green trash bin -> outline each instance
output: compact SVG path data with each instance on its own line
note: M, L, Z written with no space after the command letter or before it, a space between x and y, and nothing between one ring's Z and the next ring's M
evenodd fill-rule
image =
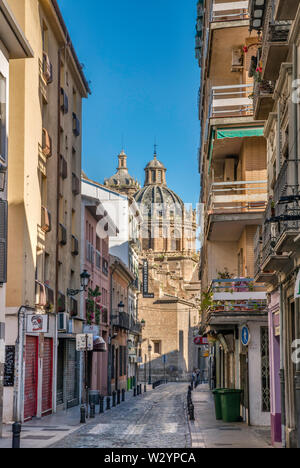
M225 389L220 392L221 403L222 413L222 418L224 422L241 422L240 412L241 398L242 390Z
M212 391L212 392L214 396L215 408L216 419L218 420L222 420L222 411L221 400L221 396L220 392L222 391L226 391L226 389L216 389Z

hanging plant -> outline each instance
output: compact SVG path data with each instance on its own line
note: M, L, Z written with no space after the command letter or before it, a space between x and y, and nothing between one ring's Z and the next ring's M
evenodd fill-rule
M96 303L97 299L102 295L98 286L97 286L95 290L89 288L88 293L88 298L86 302L86 320L88 325L92 325L95 321L97 312Z

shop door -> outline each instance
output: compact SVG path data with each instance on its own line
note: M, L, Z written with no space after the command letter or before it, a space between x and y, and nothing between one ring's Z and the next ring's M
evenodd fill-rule
M63 405L64 401L64 348L64 340L59 340L58 352L57 357L57 404L58 406Z
M36 416L37 412L37 396L38 374L38 337L32 337L26 336L25 359L25 374L24 397L24 421L29 420Z
M79 363L78 354L76 351L76 342L72 340L66 340L67 352L66 375L66 382L67 404L67 408L71 408L75 406L79 405L79 381L78 377Z
M42 392L42 415L44 416L52 412L52 391L53 371L52 373L53 365L53 340L45 338L44 343L43 371Z

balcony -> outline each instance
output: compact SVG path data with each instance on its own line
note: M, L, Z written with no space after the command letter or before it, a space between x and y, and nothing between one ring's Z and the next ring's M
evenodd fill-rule
M68 167L66 159L61 155L60 156L60 174L63 180L67 179L68 175Z
M130 329L130 318L128 313L124 312L115 311L112 316L112 318L111 322L112 326L123 329L128 330Z
M42 151L43 153L46 158L50 158L52 155L52 140L48 132L45 128L43 128L42 143Z
M263 80L260 82L255 81L253 97L254 117L255 120L267 120L274 107L274 102L273 97L275 86L274 82Z
M268 0L266 5L264 25L263 28L263 33L262 54L261 58L263 66L262 77L263 80L276 81L279 75L281 64L286 61L286 58L289 50L288 39L291 26L291 21L275 21L274 16L275 0Z
M48 55L46 52L43 52L43 59L42 66L43 76L45 80L48 85L52 83L53 81L53 68Z
M79 313L78 305L78 301L73 298L71 298L70 301L70 317L73 318L78 317L78 311Z
M275 20L277 21L288 20L292 20L295 18L300 2L300 0L277 0L277 2L275 10Z
M256 283L261 283L272 284L276 276L274 272L264 272L261 267L262 263L263 246L262 231L262 225L257 230L254 240L254 275Z
M80 134L80 122L76 114L74 112L73 115L73 133L77 138Z
M71 252L73 256L78 256L79 254L79 241L73 234L72 236L72 248Z
M274 188L274 195L276 206L275 213L276 219L278 219L276 244L274 247L276 254L282 254L286 252L299 251L298 239L300 231L300 206L298 197L299 189L296 184L295 175L299 163L294 160L286 160L282 166Z
M69 106L68 101L68 97L66 93L62 87L61 90L61 96L60 103L61 109L64 115L68 113Z
M130 325L130 332L137 335L141 335L142 333L142 324L139 322L138 322L131 318Z
M249 278L236 278L232 279L215 279L212 281L210 290L212 295L212 305L210 308L208 316L208 322L211 324L225 324L240 323L244 321L246 317L252 316L262 316L266 314L267 306L267 297L264 289L264 285L255 285L254 280Z
M67 231L65 227L61 224L59 224L59 241L60 245L65 246L67 243Z
M76 196L80 194L80 181L76 174L72 173L72 192L74 196Z
M43 207L42 208L41 227L41 228L44 233L48 233L51 232L52 228L51 219L51 215L47 208Z
M264 211L267 203L267 181L233 181L229 182L214 182L211 187L209 196L208 209L209 214L240 213L247 213L251 212Z
M58 312L61 313L65 312L66 310L66 297L62 292L58 292Z
M274 249L276 245L278 237L278 223L269 221L275 216L275 210L274 201L270 200L267 207L264 217L262 236L262 250L261 269L263 273L271 273L279 271L283 271L289 260L289 255L278 255Z
M245 20L249 19L248 6L248 0L246 1L229 1L220 3L215 1L212 2L211 22L225 22Z
M253 93L253 84L245 84L239 85L235 84L233 85L212 87L210 107L210 118L246 117L253 115L253 100L250 98Z

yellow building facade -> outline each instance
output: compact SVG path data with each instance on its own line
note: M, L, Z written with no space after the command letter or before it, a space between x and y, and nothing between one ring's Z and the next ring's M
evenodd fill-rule
M13 62L10 85L12 94L10 128L11 137L9 150L10 166L8 185L9 222L8 227L8 278L6 300L7 344L16 345L17 380L14 389L5 390L5 420L19 419L24 420L54 412L59 406L64 407L79 403L80 390L77 372L78 359L75 348L75 333L81 331L80 311L76 301L67 297L67 288L76 289L80 284L80 255L81 211L80 188L81 166L81 127L82 99L88 97L89 89L56 1L52 0L9 0L9 5L31 44L34 54L32 60ZM29 333L27 325L27 315L40 315L46 317L46 329L44 333Z

